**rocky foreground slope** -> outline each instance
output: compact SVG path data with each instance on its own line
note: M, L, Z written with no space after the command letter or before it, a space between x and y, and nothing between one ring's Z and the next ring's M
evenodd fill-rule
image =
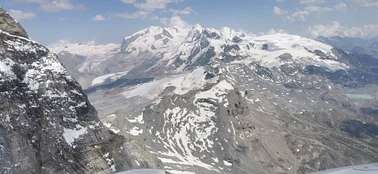
M164 165L165 169L173 173L305 173L353 164L377 162L378 158L377 138L378 132L377 118L378 60L372 57L351 54L316 41L298 36L283 34L256 36L226 28L219 30L197 26L188 28L168 27L150 27L125 38L119 53L96 64L92 64L94 69L102 69L109 72L95 79L92 87L86 90L106 126L127 138L141 140L151 152L157 155Z
M141 148L138 142L127 140L123 137L115 134L106 128L98 119L96 110L89 102L86 95L82 91L81 86L69 75L60 63L56 55L52 53L45 47L31 40L23 28L0 7L0 132L0 173L34 174L49 173L69 173L73 174L94 173L112 173L134 168L147 168L152 167L157 168L161 167L160 161L146 150Z

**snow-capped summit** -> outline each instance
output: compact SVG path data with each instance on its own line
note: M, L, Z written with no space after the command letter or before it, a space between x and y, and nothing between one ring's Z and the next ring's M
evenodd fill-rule
M227 27L218 30L210 28L203 28L198 25L191 29L184 40L173 55L169 59L168 66L172 66L180 71L189 66L205 65L215 61L228 62L243 62L247 64L253 62L259 62L261 65L269 67L279 66L288 63L281 60L280 56L284 54L289 54L294 62L300 62L305 65L314 64L312 65L325 66L331 69L343 69L347 67L343 64L334 60L338 58L332 54L332 47L328 45L306 38L294 35L284 34L276 34L257 36L242 32L233 30Z
M220 31L219 29L220 34L226 39L228 40L232 40L235 37L240 37L241 35L245 35L244 33L240 32L239 32L228 27L223 27Z
M169 57L177 48L180 45L187 34L187 29L178 27L169 27L151 26L132 35L124 38L124 40L121 47L121 51L124 53L134 55L136 56L144 53L159 54L160 57Z

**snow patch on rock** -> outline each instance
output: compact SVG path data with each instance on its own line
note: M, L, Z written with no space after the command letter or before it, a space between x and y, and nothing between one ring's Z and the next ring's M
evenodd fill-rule
M80 126L82 125L78 125L77 124L76 129L74 129L64 128L63 136L66 141L66 142L72 146L75 140L76 139L77 139L82 135L83 135L87 132L87 128Z
M11 80L16 78L16 76L13 71L12 68L12 66L16 63L11 60L12 59L6 58L4 60L2 56L0 56L0 76L2 79L0 81L2 81L4 79L9 79Z

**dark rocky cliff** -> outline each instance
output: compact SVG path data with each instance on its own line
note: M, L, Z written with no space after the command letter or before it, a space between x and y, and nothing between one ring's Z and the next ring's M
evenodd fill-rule
M112 173L133 168L150 167L159 167L161 163L146 152L139 153L137 158L132 148L135 144L129 143L122 137L105 128L98 118L95 108L89 103L86 95L82 93L82 88L66 71L57 58L55 54L49 52L47 48L29 39L27 34L20 24L11 18L4 10L0 8L0 132L0 173L34 174L45 173L68 173L73 174L78 173ZM136 158L140 162L135 162Z

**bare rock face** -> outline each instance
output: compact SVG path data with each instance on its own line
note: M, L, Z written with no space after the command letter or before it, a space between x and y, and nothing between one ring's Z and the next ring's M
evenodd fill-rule
M11 17L4 9L0 7L0 26L1 30L2 30L10 34L19 36L23 37L28 38L28 34L27 33L20 24Z
M142 161L148 161L143 166L134 164L136 159L128 148L130 144L125 144L125 139L104 127L98 118L95 108L89 103L86 95L82 93L82 88L72 77L67 74L66 70L61 64L55 54L51 53L48 49L29 39L24 29L2 9L0 9L0 131L0 173L34 174L55 173L69 173L73 174L94 173L112 173L129 169L143 167L159 168L160 163L157 159L147 153L145 156L141 155L137 160Z
M0 98L0 118L1 146L0 173L110 173L115 160L112 160L112 150L121 147L122 139L103 127L97 118L97 114L94 108L88 101L86 96L81 93L81 88L77 82L67 74L55 55L50 53L46 48L26 38L26 32L6 14L2 13L1 22L2 20L0 39L2 46L0 56Z

